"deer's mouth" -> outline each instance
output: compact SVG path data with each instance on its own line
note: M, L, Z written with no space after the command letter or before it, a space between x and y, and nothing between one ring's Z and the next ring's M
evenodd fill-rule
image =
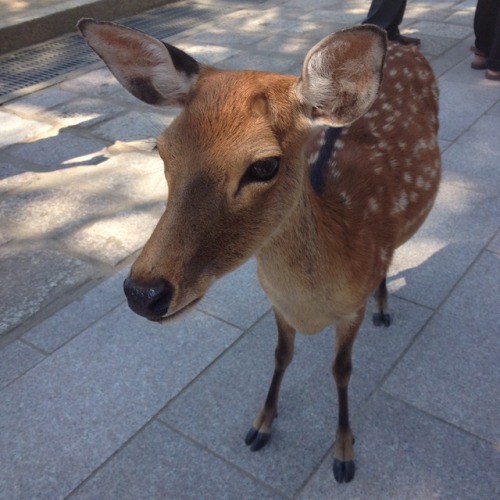
M149 320L162 324L179 319L190 311L200 302L204 295L202 295L176 311L172 312L160 317L148 317Z

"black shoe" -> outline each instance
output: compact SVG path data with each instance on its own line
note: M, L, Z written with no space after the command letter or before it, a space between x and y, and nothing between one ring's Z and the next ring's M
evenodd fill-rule
M400 34L392 37L389 37L389 40L392 41L399 43L403 45L414 45L418 46L421 42L420 39L406 36Z

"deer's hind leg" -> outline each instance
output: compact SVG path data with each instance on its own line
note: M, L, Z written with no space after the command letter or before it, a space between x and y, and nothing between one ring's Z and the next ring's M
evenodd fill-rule
M292 360L294 351L295 331L275 310L275 317L278 330L278 340L275 352L275 369L265 402L253 424L252 428L249 430L245 438L246 445L249 445L252 451L256 451L266 445L271 436L271 431L272 423L277 414L277 409L280 386L286 369Z
M386 284L386 277L384 277L374 294L375 301L375 305L373 315L373 325L378 326L384 325L386 327L390 326L391 322L391 318L388 307L388 292Z

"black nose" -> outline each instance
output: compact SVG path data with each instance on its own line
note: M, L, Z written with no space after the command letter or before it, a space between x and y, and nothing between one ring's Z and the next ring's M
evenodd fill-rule
M149 319L154 320L158 320L167 314L174 292L173 286L166 280L159 280L153 283L141 285L137 284L129 277L125 279L123 286L125 294L127 298L129 307L136 313Z

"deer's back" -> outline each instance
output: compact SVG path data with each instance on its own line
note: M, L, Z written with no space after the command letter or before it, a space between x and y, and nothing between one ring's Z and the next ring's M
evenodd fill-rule
M420 226L431 209L438 189L440 177L440 154L437 140L438 122L438 93L437 84L430 65L417 49L390 44L385 64L383 82L379 96L369 112L350 126L339 129L325 129L316 137L314 145L310 143L308 153L312 186L326 213L342 222L353 238L369 239L390 258L392 250L409 239ZM325 157L325 148L331 148L327 155L328 161L321 160L321 153Z

